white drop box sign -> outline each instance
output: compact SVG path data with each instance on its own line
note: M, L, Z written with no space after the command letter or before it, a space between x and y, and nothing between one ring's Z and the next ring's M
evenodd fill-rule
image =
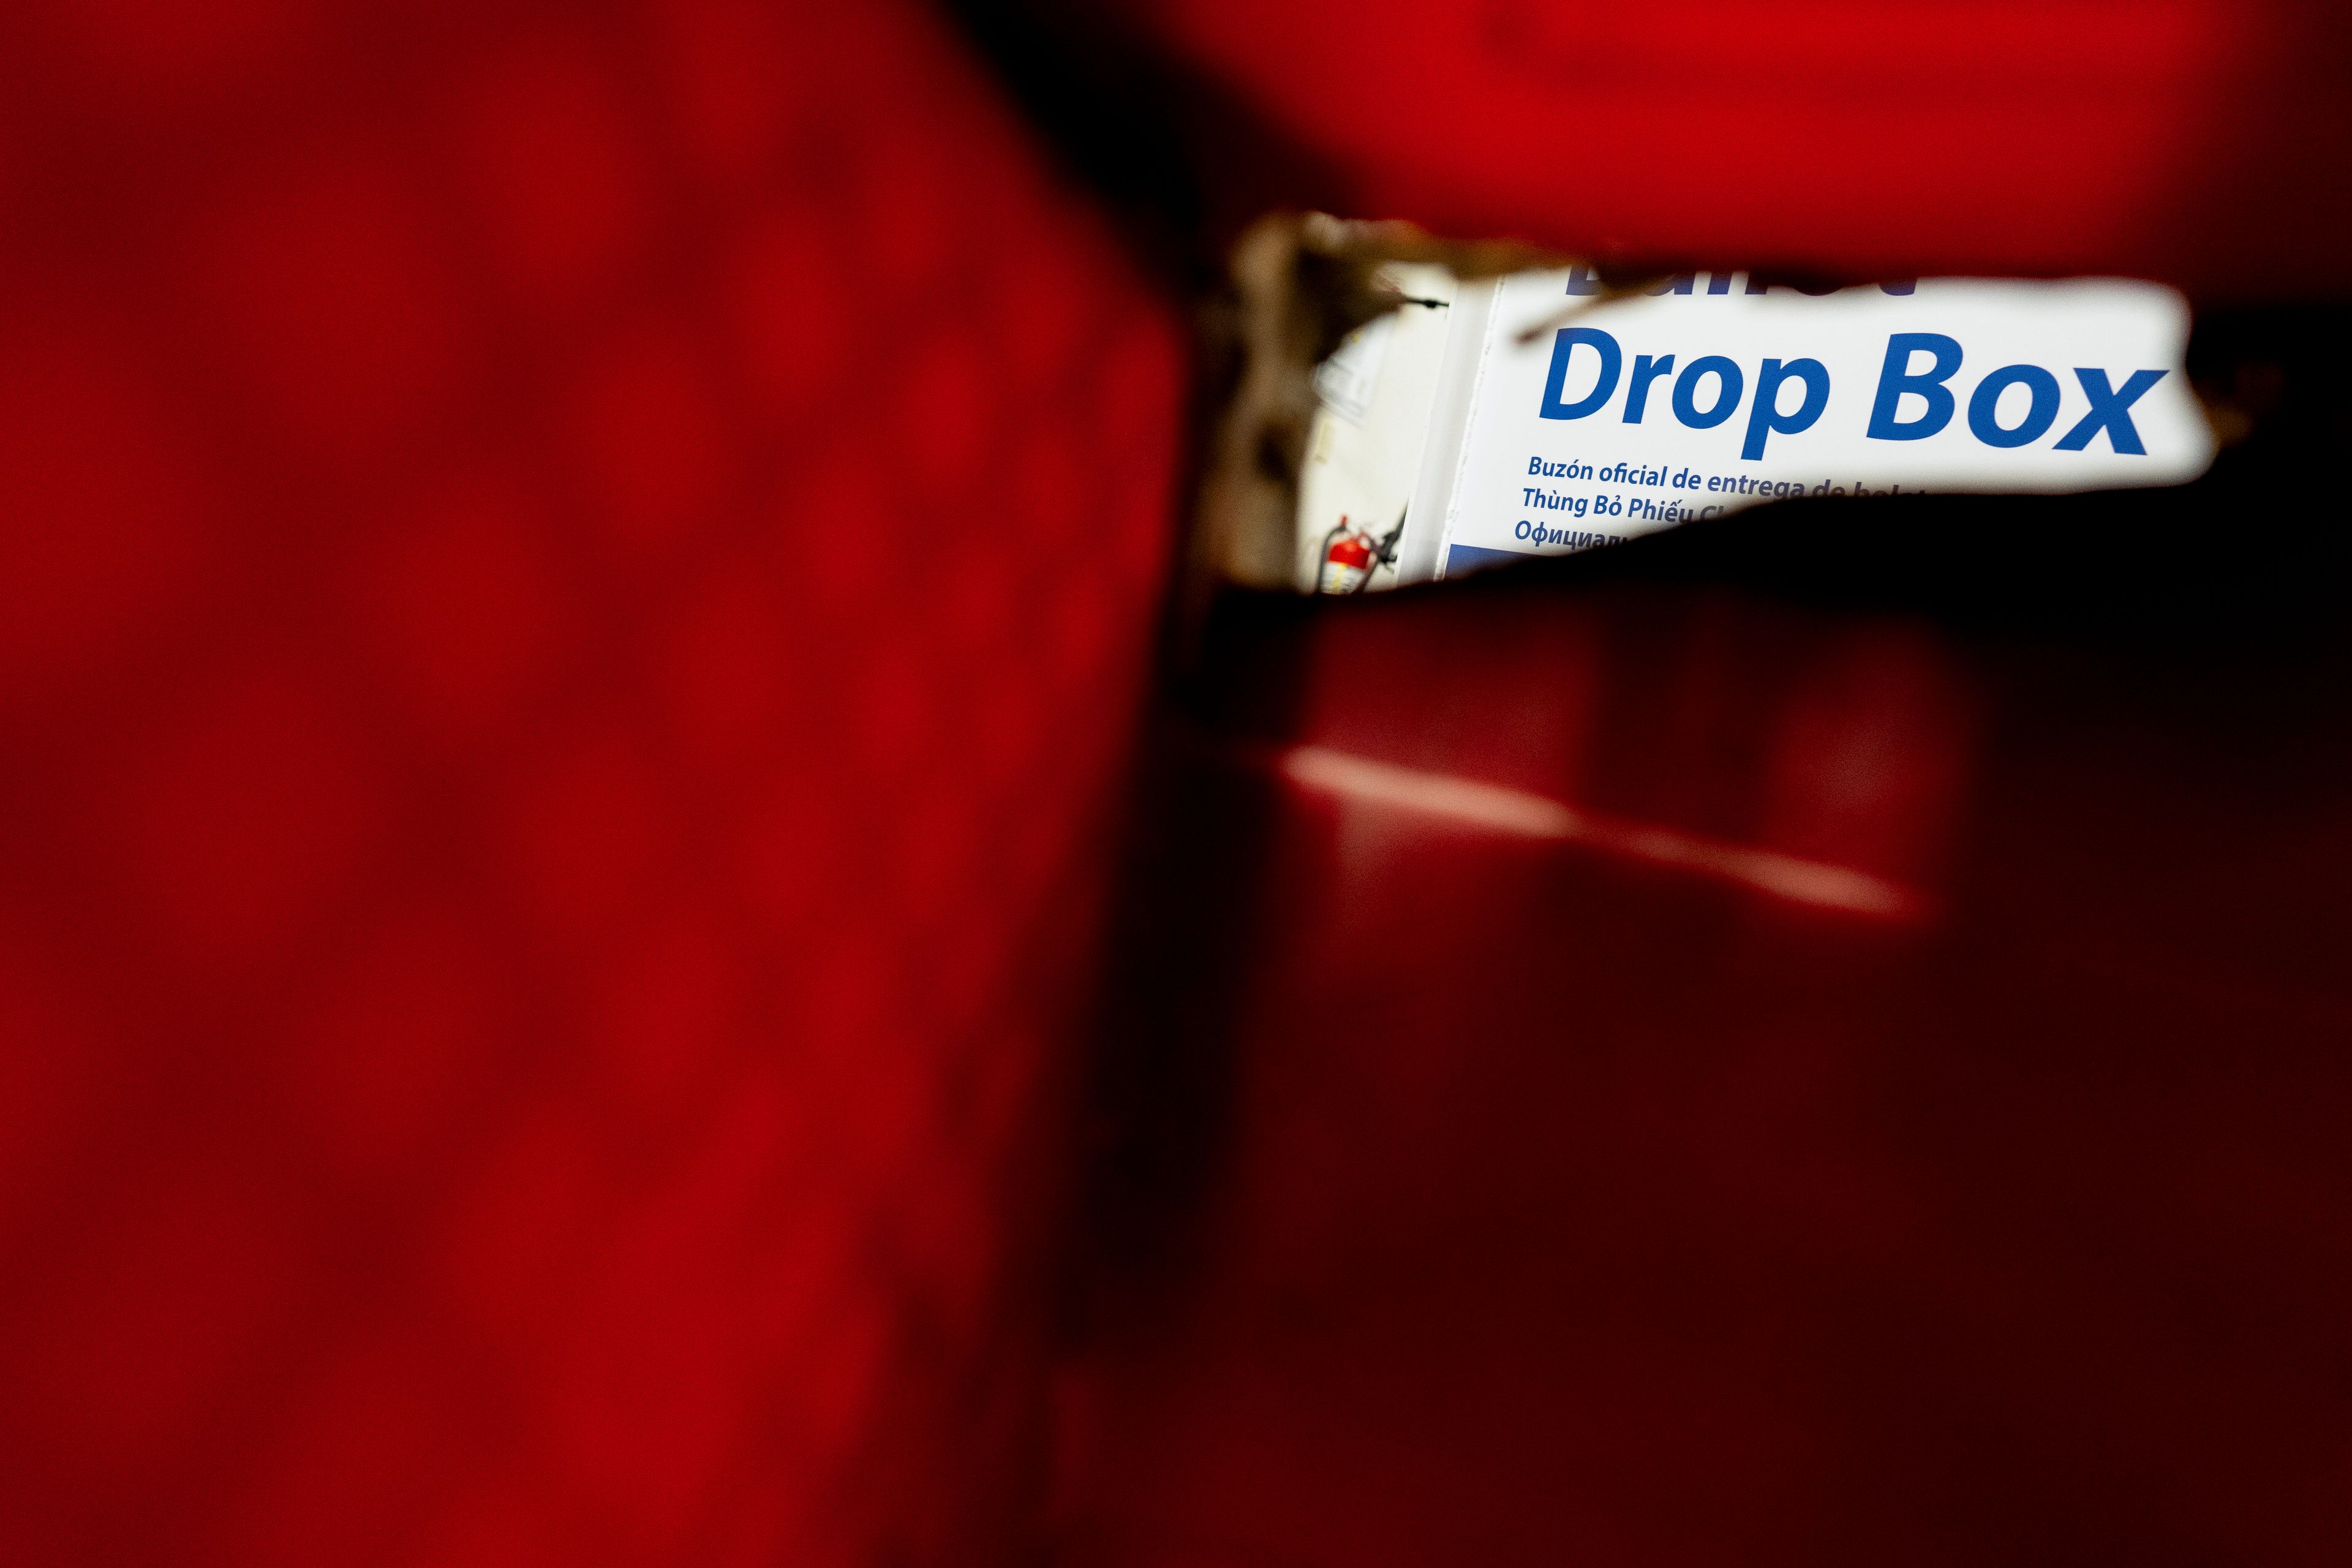
M1566 553L1776 499L1948 491L2067 491L2185 482L2210 465L2212 438L2182 369L2190 317L2172 290L2137 281L1931 279L1811 294L1727 274L1684 276L1648 296L1591 304L1595 286L1582 271L1527 273L1459 290L1400 565L1402 581L1453 575L1528 554Z

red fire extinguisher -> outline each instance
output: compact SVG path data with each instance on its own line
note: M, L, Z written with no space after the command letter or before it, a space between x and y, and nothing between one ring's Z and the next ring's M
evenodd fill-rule
M1354 594L1365 591L1380 566L1391 564L1405 521L1402 512L1396 525L1378 540L1363 530L1352 529L1346 514L1325 537L1318 563L1317 592L1323 594Z

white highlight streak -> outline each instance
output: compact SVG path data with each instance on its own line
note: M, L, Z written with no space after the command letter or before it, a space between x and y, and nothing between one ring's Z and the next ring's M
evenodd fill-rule
M1759 847L1723 843L1650 824L1618 821L1577 810L1548 797L1444 773L1409 768L1322 747L1302 746L1281 751L1275 762L1276 770L1298 786L1353 801L1428 815L1519 837L1581 843L1607 853L1735 882L1792 902L1886 919L1912 920L1924 913L1926 900L1913 889L1859 870Z

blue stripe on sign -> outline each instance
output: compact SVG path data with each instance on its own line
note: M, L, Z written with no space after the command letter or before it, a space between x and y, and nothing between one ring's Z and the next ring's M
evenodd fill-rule
M1530 552L1475 547L1454 543L1448 549L1444 575L1449 579L1478 571L1535 558Z

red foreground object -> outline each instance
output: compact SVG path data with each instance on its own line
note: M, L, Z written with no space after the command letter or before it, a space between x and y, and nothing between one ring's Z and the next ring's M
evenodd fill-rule
M1562 577L1216 626L1183 722L1152 719L1150 652L1172 556L1186 389L1181 315L950 22L917 5L37 4L0 18L0 1550L9 1563L1255 1563L2340 1561L2352 1540L2347 936L2352 813L2336 652L2169 661L2064 630L2005 641L1920 602L1813 605L1751 588L1737 562L1645 588ZM1750 262L1856 277L1964 270L2131 271L2220 297L2341 298L2352 280L2343 23L2319 5L1538 8L1244 7L1204 0L1119 13L1204 141L1202 213L1281 198L1654 259ZM2218 509L2165 537L2217 551Z
M1199 936L1161 962L1227 975L1223 994L1157 1036L1150 1019L1186 1003L1147 987L1134 1026L1158 1054L1124 1089L1152 1148L1141 1173L1189 1183L1182 1206L1133 1179L1108 1220L1160 1235L1155 1253L1110 1247L1094 1333L1065 1373L1065 1535L1084 1564L1723 1563L2334 1562L2352 1544L2352 648L2340 603L2346 552L2294 561L2254 539L2252 573L2181 552L2224 491L2181 508L1958 501L1928 509L1781 510L1430 595L1236 612L1164 765L1190 812L1157 851L1160 875L1204 906L1247 910L1244 941ZM1942 547L1993 514L2037 542L2034 584ZM2256 593L2270 615L2214 626L2215 589ZM2313 580L2322 610L2247 578ZM1731 537L1786 562L1759 574Z
M2352 55L2352 15L2325 0L1936 0L1904 5L1843 0L1651 0L1646 4L1567 5L1531 0L1433 5L1408 0L1137 0L1118 7L1191 69L1299 146L1327 174L1318 199L1345 213L1409 214L1448 234L1525 236L1580 255L1647 263L1776 267L1837 279L1948 274L2117 274L2162 278L2202 299L2341 296L2352 284L2352 98L2342 87Z
M1070 1025L1081 1010L1168 533L1182 368L1177 329L936 16L892 4L803 16L715 0L655 7L20 7L0 54L0 1558L14 1563L961 1562L1010 1538L1039 1446L1046 1249L1066 1181Z

